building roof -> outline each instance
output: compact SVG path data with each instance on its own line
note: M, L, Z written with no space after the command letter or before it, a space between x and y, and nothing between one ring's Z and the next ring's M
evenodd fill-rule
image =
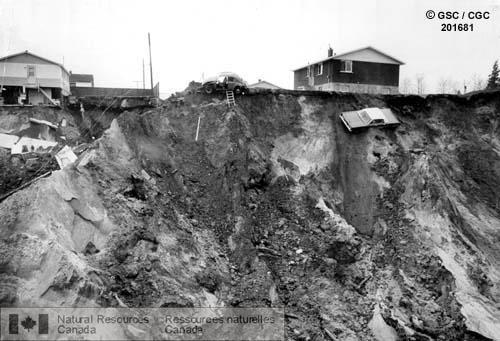
M21 52L19 53L13 54L3 57L0 58L0 62L3 61L19 56L25 55L29 55L36 58L40 59L48 63L60 66L65 72L69 74L69 73L63 65L61 64L48 59L37 55L26 50L26 51Z
M267 88L271 88L280 89L282 88L278 86L264 80L259 80L259 81L253 84L251 84L247 87L251 88L262 87Z
M89 83L93 83L94 79L93 75L91 74L78 74L70 73L70 82Z
M358 52L365 50L370 50L378 54L387 58L393 62L393 64L405 65L403 64L405 63L375 48L370 46L365 46L367 47L364 47L353 50L339 54L333 55L335 56L325 58L312 63L307 63L309 64L294 69L291 71L296 71L300 69L302 69L310 65L312 65L334 59L349 59L349 54L350 55L352 55ZM356 60L356 59L350 59L351 60L357 61Z

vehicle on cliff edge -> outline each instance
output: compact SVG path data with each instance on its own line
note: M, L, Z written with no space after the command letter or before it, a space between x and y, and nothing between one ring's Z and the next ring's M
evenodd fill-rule
M207 78L202 84L202 89L205 93L210 94L214 92L221 91L233 91L237 94L244 94L248 92L248 86L247 82L243 80L240 76L234 73L230 72L222 72L216 76Z
M392 112L389 108L381 108L367 108L360 110L354 111L344 112L340 114L340 118L343 123L349 132L365 128L382 126L387 127L394 127L400 124L400 122L397 118Z

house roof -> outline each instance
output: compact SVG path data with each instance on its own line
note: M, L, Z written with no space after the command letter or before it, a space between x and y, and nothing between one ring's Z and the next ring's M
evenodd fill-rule
M300 69L302 69L310 65L312 65L334 59L349 59L348 56L367 49L374 51L374 52L383 56L393 61L394 64L404 65L404 62L401 61L375 48L371 46L367 46L365 47L364 47L353 50L339 54L333 55L335 56L325 58L312 63L307 63L309 64L294 69L291 71L296 71ZM357 60L355 59L350 59L353 60Z
M27 51L24 51L19 53L13 54L3 57L0 58L0 62L3 61L19 56L24 55L29 55L36 58L40 59L48 63L60 66L65 72L69 74L69 73L63 65L61 64L48 59L37 55L26 50Z
M258 87L260 85L266 85L280 89L282 87L280 87L276 85L271 83L264 80L259 80L259 81L253 84L251 84L247 87L253 88L251 87Z
M93 75L91 74L78 74L70 73L70 82L76 82L89 83L93 83L94 79Z

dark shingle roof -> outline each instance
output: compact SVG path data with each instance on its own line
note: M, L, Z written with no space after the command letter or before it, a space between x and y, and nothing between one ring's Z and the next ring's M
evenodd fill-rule
M294 69L291 71L296 71L307 67L311 65L323 62L328 60L335 59L340 59L345 56L356 52L364 50L369 49L373 51L390 59L392 59L395 64L404 65L404 62L401 61L377 49L371 46L367 46L365 47L343 53L331 56L315 62Z

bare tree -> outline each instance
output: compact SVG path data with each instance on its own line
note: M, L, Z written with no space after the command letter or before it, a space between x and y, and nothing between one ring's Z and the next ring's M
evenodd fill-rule
M425 93L425 78L423 74L417 74L416 77L416 82L417 94L421 95Z
M460 83L452 79L442 77L438 82L438 92L446 94L447 93L451 93L455 94L460 92L461 94L462 90L460 84Z
M477 91L485 89L486 85L486 83L484 79L479 75L477 74L473 74L469 83L470 89L472 91Z
M438 82L438 92L441 93L448 93L450 89L450 83L449 79L445 78L441 78Z
M463 92L465 92L465 89L461 86L460 82L453 80L449 80L449 83L450 93L456 94L460 94Z
M401 86L401 92L404 94L409 94L413 92L413 84L411 79L407 77L403 79Z

